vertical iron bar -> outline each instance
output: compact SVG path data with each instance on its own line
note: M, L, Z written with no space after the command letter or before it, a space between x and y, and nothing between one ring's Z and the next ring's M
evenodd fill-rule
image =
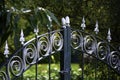
M35 69L35 73L36 71L35 75L36 73L35 80L37 80L37 75L38 71L37 73L38 68L37 65L38 67L37 61L36 59Z
M71 28L68 26L66 26L66 29L64 26L63 30L65 30L61 33L63 33L63 37L64 41L63 40L64 44L63 42L64 47L63 45L63 51L61 52L60 59L60 73L61 79L59 80L71 80L71 74L70 76L71 66L71 45L70 47L71 39Z
M110 75L109 70L110 72L110 67L108 66L107 68L108 72L107 70L108 74L107 72L108 76L107 74L108 80L110 80L110 76L108 75Z
M23 79L24 75L23 77L24 69L21 75L21 80L25 80ZM20 56L23 58L22 51ZM23 47L23 45L20 46Z
M23 80L23 74L22 72L21 79L22 80Z
M97 73L98 61L95 57L94 60L95 58L94 62L95 60L95 80L97 80ZM97 54L98 53L98 49L96 44L96 48L95 53ZM97 36L97 35L96 34L96 36ZM97 56L96 55L96 57L97 57Z
M68 59L68 62L64 64L66 64L65 68L66 66L65 70L69 71L68 72L67 76L66 74L66 79L64 80L71 80L71 73L70 75L71 69L71 30L70 26L66 26L67 30L67 52L66 57L68 58L65 58L65 63Z
M37 57L35 67L35 80L37 80L37 78L38 74L37 76L38 70L38 44L37 46L38 39L37 34L35 35L36 41L35 41L37 52Z
M6 68L6 72L8 79L9 80L10 80L10 77L8 71L8 64L9 62L7 57L6 59L6 63L7 61Z
M96 78L97 74L97 59L95 59L95 80L97 80L97 76Z
M82 80L84 80L84 51L82 54Z
M50 46L49 59L49 80L51 80L51 47L52 46ZM50 36L51 36L50 33L50 29L48 29L48 38L50 42L49 46L50 44L51 45L51 41Z
M84 49L84 37L82 43L83 43L82 46L82 67L81 65L82 71L82 80L84 80L84 52L85 54ZM84 34L83 33L83 35L84 35Z
M66 51L67 53L65 45L66 47L67 45L67 38L66 40L67 34L67 29L65 27L61 29L63 29L63 31L61 31L61 32L63 36L63 50L61 51L60 58L60 80L66 80L64 79L65 75L64 77L64 71L63 73L64 69L64 64L65 64L64 60L65 62L64 55Z

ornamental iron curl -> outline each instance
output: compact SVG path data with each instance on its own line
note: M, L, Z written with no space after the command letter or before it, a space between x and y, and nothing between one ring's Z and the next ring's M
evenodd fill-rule
M84 48L85 52L89 54L93 54L94 53L95 54L97 42L95 38L96 37L94 37L91 35L86 35L84 38Z
M99 59L102 60L106 59L107 55L109 54L110 50L109 45L108 47L107 43L103 42L98 42L97 47L97 54L96 54Z
M49 55L50 49L50 42L47 36L43 36L39 38L38 43L38 50L40 54L40 56L45 56Z
M1 71L0 74L0 80L8 80L7 74L5 72Z
M23 57L24 65L24 69L27 69L31 64L35 64L36 62L37 57L38 53L37 55L37 49L35 45L36 44L30 43L26 45L25 46L23 50Z
M116 51L112 51L109 55L108 58L108 62L110 66L114 69L115 69L119 70L120 66L119 65L120 61L119 63L120 59L120 53Z
M53 33L53 35L51 37L51 41L53 49L54 51L55 49L54 53L56 51L60 51L62 49L63 45L63 35L59 32L55 32L57 33Z
M76 49L84 47L83 46L83 37L81 32L77 31L73 31L71 34L71 44L72 48Z
M62 50L63 44L63 37L61 33L59 32L54 32L50 35L50 39L49 40L48 35L46 35L39 37L37 45L38 46L38 50L40 57L39 59L41 59L41 57L44 57L49 56L49 52L56 53L54 52Z
M8 71L14 76L20 76L22 74L24 66L23 61L19 56L13 56L10 60L8 64Z

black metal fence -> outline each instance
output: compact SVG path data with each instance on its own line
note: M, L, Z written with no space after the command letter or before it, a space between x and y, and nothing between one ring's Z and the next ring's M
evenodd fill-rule
M8 45L8 43L6 42L4 54L6 57L6 62L1 66L0 67L0 79L3 80L33 80L31 79L25 79L24 74L31 66L35 66L34 75L35 73L34 80L41 80L38 75L39 67L38 69L39 62L47 58L48 60L48 80L53 80L51 76L52 73L51 68L52 68L51 65L52 64L51 59L51 55L56 54L60 54L60 56L58 56L60 59L60 69L58 72L60 78L56 79L57 80L74 80L74 75L77 75L76 80L118 80L120 79L119 74L120 76L120 52L110 45L111 36L110 29L108 31L108 35L107 37L108 41L103 40L97 36L97 34L99 31L98 27L98 23L96 23L95 34L86 33L84 29L86 28L84 17L81 25L82 29L83 30L77 29L75 29L75 30L70 27L70 24L69 17L66 17L66 19L62 18L62 23L63 25L61 29L60 30L50 31L49 29L48 33L40 35L38 33L38 28L37 28L34 30L35 34L35 38L34 38L30 40L25 43L24 41L25 41L24 37L23 30L21 30L21 35L20 39L22 46L17 52L10 56L8 56L9 52ZM77 63L79 67L77 70L78 70L78 74L73 74L74 70L74 67L70 64L73 64L70 62L74 60L72 59L79 59L77 60L78 62ZM32 70L31 73L33 73ZM72 57L75 56L74 58Z

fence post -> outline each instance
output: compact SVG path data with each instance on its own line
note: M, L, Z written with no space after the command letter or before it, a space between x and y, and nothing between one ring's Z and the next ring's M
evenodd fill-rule
M64 47L63 45L63 51L61 51L60 58L60 74L61 80L71 80L71 73L70 75L71 67L71 44L70 46L71 40L71 29L69 25L65 25L67 26L63 26L63 33L62 31L63 37L63 43ZM66 20L68 18L67 16Z

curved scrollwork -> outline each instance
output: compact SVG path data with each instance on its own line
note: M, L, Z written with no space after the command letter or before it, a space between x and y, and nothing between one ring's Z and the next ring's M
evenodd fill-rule
M8 70L11 72L9 73L13 73L11 74L15 76L20 76L22 74L24 66L23 63L22 59L18 56L13 56L10 60L8 64Z
M84 50L89 54L95 53L97 43L96 39L92 36L88 35L89 36L85 36L84 39Z
M119 68L120 66L119 67L120 59L120 55L117 51L113 51L109 54L108 59L108 61L111 67L115 69Z
M99 42L97 45L97 55L96 53L97 57L101 60L103 60L107 57L107 53L108 54L110 50L108 45L104 42Z
M40 37L38 41L38 52L39 52L41 56L48 56L50 52L51 50L51 52L60 51L62 49L63 45L63 37L61 33L60 32L56 32L52 34L47 34L51 37L49 37L46 35ZM49 40L49 38L50 38L50 39Z
M34 64L36 61L38 56L37 51L35 44L31 43L30 43L26 45L23 51L23 58L25 66L25 70L27 68L27 64L30 65L30 64Z
M50 41L47 36L43 36L39 38L38 43L38 50L41 56L45 56L49 55L50 49Z
M74 49L78 49L78 48L82 47L83 43L83 37L81 33L77 31L73 31L71 34L71 45Z
M60 51L62 49L63 45L63 37L61 33L59 32L54 33L51 37L51 41L53 48L53 50L58 51Z
M7 74L5 72L1 71L0 74L0 80L8 80Z

